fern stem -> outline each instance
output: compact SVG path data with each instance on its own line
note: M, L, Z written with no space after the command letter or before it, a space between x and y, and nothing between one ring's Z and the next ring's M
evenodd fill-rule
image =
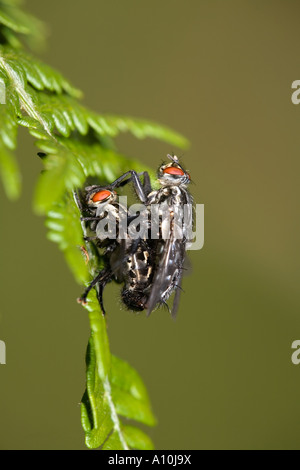
M96 313L88 304L86 307L89 312L89 316L91 332L95 352L98 375L102 381L104 390L108 403L112 420L114 427L114 431L117 433L123 448L123 450L129 450L125 439L121 430L120 422L112 397L111 387L109 377L110 373L111 357L109 347L109 342L106 330L106 321L104 316L97 309ZM93 258L93 253L89 244L87 244L87 250L91 261ZM85 224L82 220L81 224L84 237L86 237L87 233ZM90 265L90 273L93 278L96 273L94 268ZM77 199L75 192L73 192L75 202L80 212L80 208L78 206L79 201ZM97 416L94 416L94 420L97 427ZM96 409L95 405L92 409Z
M129 450L129 447L128 447L122 432L121 429L120 422L114 403L112 399L111 387L108 378L106 378L104 382L104 387L106 395L107 395L109 406L111 413L111 417L114 424L114 429L117 433L118 435L123 448L123 450Z

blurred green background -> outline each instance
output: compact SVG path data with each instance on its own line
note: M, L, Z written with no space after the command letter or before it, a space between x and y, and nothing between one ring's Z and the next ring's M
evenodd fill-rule
M148 318L120 310L119 287L108 286L105 293L111 350L136 367L146 383L159 424L149 432L158 449L300 449L300 367L291 363L291 343L300 337L299 259L299 233L300 107L291 103L291 82L300 78L299 59L299 1L239 0L140 1L58 0L51 1L27 0L27 9L47 23L49 31L48 46L41 56L44 61L57 68L85 93L84 103L97 111L132 115L152 119L175 128L191 139L192 147L183 156L194 182L192 190L196 203L205 203L205 247L200 251L189 252L193 271L185 280L178 319L174 323L166 310L156 311ZM7 343L7 365L0 365L0 449L85 449L80 420L80 400L85 387L85 352L89 334L87 312L75 303L82 290L74 281L57 246L46 240L44 220L32 213L32 199L35 181L42 167L30 137L22 130L19 139L18 157L23 173L23 194L17 203L7 202L1 187L0 339ZM155 169L168 152L183 153L162 143L124 136L117 141L118 149Z

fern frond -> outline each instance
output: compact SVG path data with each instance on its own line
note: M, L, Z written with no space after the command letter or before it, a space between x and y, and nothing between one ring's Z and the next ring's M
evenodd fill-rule
M131 132L137 139L153 138L170 144L182 149L187 149L189 146L189 141L185 137L169 128L151 121L123 116L97 115L90 124L92 127L99 124L99 133L101 134L101 129L104 125L109 135L114 136L121 132Z
M73 188L82 187L89 177L95 177L105 185L129 169L140 171L147 170L141 164L117 152L112 139L125 131L140 139L151 137L181 148L188 147L187 138L169 128L150 121L124 116L117 116L98 113L86 107L79 101L83 94L57 71L36 58L24 49L24 44L29 46L40 41L43 35L42 23L22 11L17 0L0 0L0 171L6 194L14 200L20 193L20 173L13 152L16 148L18 128L22 125L34 137L37 147L47 155L43 159L44 169L37 182L34 199L34 210L47 216L48 238L58 244L76 280L81 284L88 284L100 266L100 260L90 251L88 263L82 254L82 249L89 251L83 240L84 228L81 224L79 212L73 197ZM94 291L87 306L91 329L91 335L87 355L87 387L82 402L82 422L88 447L107 449L152 449L153 445L149 437L137 427L123 423L122 418L130 419L151 426L155 423L146 389L137 372L125 362L111 355L105 324ZM3 88L5 92L5 100L1 99Z
M32 47L41 46L41 43L44 43L44 31L45 27L41 21L24 11L20 7L20 0L0 0L0 30L5 42L15 48L22 48L24 43Z
M23 68L23 75L27 82L34 88L39 91L49 91L57 94L61 94L64 92L76 98L82 98L82 92L76 88L59 72L53 68L39 60L24 50L17 50L7 45L0 47L0 53L6 61L17 74Z
M118 116L107 116L98 114L89 110L80 104L75 97L80 95L78 90L74 87L58 73L49 67L40 64L36 64L20 51L12 53L11 48L0 47L0 74L6 88L7 100L9 104L5 107L5 111L0 132L4 145L13 149L15 145L18 125L27 127L32 135L38 139L50 139L58 150L56 164L58 177L57 181L61 189L67 180L69 189L79 183L78 175L80 171L75 161L79 157L74 155L73 161L74 165L69 165L72 157L69 151L63 150L59 136L68 137L77 133L84 136L91 132L92 141L99 143L104 136L115 137L121 132L130 132L138 138L152 137L160 139L181 147L186 147L189 143L184 137L166 127L144 120ZM62 166L70 170L60 172ZM78 142L78 136L74 135L74 142ZM65 180L59 177L60 174L66 176ZM101 159L98 159L98 167L101 166ZM54 165L54 158L52 158L52 169ZM60 192L58 187L56 193Z

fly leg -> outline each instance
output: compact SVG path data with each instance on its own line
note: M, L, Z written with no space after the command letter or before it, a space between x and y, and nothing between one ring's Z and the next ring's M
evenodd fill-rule
M83 237L86 242L91 242L96 240L99 238L96 236L92 236L94 237L85 236L87 237Z
M107 278L103 279L101 283L99 283L98 289L97 296L103 315L107 314L106 313L104 308L103 299L103 295L104 289L107 283L109 283L112 279L112 273L108 274Z
M73 192L73 196L76 204L81 214L85 213L84 212L84 208L81 200L79 195L77 191L74 190Z
M87 299L88 295L92 288L99 284L99 292L98 297L103 313L105 313L103 307L102 297L103 295L103 290L106 284L111 280L112 276L111 270L109 270L105 268L93 279L80 298L77 299L78 303L85 305L87 304Z
M147 196L149 190L150 180L149 176L147 172L139 173L133 170L129 170L118 178L115 181L108 185L100 186L92 186L85 189L92 189L100 191L106 189L112 191L116 188L124 186L130 182L133 182L136 191L139 198L142 202L146 202ZM77 205L81 213L83 213L83 207L80 199L77 193L74 190L74 197ZM144 175L144 181L147 180L147 184L145 189L139 178L139 177ZM146 188L147 194L145 191Z
M125 173L111 184L110 187L112 189L122 186L132 181L134 185L137 194L141 202L145 203L147 200L147 195L146 195L142 184L139 178L139 176L143 174L145 175L146 172L142 173L137 173L137 172L133 170L129 170L129 171ZM131 175L131 177L127 178L128 175Z
M144 193L148 196L152 190L150 178L149 173L145 171L143 174L144 176L144 180L143 185Z
M77 191L74 190L73 192L73 196L78 209L81 215L80 220L83 222L91 220L98 220L98 218L90 217L90 211L85 207L84 206L80 197Z
M97 220L99 221L103 218L99 217L81 217L80 220L83 221L93 221Z

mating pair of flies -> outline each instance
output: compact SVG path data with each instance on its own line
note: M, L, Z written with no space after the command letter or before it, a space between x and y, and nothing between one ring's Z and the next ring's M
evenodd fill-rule
M148 315L155 309L161 305L167 305L167 299L175 292L174 300L171 314L175 317L179 302L186 250L192 223L192 214L183 224L180 229L180 237L176 226L176 213L186 205L192 206L192 198L187 189L191 177L184 169L176 156L168 155L170 162L162 164L159 168L157 174L159 189L152 190L149 174L145 172L140 174L130 170L108 186L93 185L85 188L84 194L76 195L77 202L81 212L81 220L92 233L92 237L85 237L85 241L94 243L97 247L103 251L104 267L95 277L78 300L79 303L86 304L88 295L92 288L96 288L98 300L104 315L103 294L105 286L113 280L123 284L121 295L122 302L129 310L138 311L147 310ZM149 213L155 204L158 209L160 218L156 237L151 237L151 217L140 236L121 238L118 229L114 236L104 235L99 228L104 219L111 216L119 225L125 221L127 227L134 218L120 203L116 189L130 183L133 184L137 197ZM166 238L164 234L164 228L166 212L159 209L167 206L169 230Z

